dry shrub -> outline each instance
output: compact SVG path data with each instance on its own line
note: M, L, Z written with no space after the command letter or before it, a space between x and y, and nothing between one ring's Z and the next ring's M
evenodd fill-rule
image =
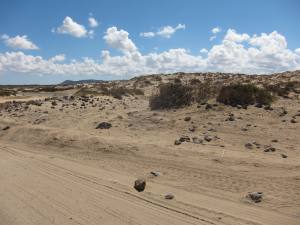
M149 103L151 110L161 109L165 109L178 108L184 106L190 105L191 104L193 99L192 94L192 88L184 85L180 83L166 83L168 84L163 84L159 86L159 92L158 94L151 97Z
M10 96L14 95L14 96L18 93L14 90L6 89L0 89L0 96Z
M270 105L273 100L273 98L270 92L265 89L261 88L259 88L256 86L252 84L230 84L232 85L222 87L219 94L217 98L217 101L231 106L242 105L242 106L251 105L257 103L264 105Z
M288 82L279 84L267 85L266 84L265 89L279 96L284 97L289 96L287 95L291 92L300 92L298 91L300 88L300 82L298 81L292 81Z

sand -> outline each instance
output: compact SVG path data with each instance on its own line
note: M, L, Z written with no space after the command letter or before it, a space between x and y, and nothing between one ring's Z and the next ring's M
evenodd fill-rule
M86 103L86 108L80 108L81 101L76 98L77 106L73 106L71 100L64 100L62 96L70 94L61 91L57 107L51 108L51 101L45 101L42 106L30 105L27 110L8 111L2 110L0 118L0 224L114 224L228 224L295 225L300 223L300 117L295 117L298 123L290 123L292 117L300 112L300 101L298 97L280 98L272 105L273 110L266 110L250 106L246 109L240 109L220 104L207 111L204 106L199 107L195 104L180 109L151 111L148 105L149 95L154 91L151 86L144 86L145 96L127 96L120 100L107 96L94 96L94 103ZM209 142L205 141L201 145L190 142L174 145L174 141L183 135L202 138L207 135L213 139ZM245 197L248 192L263 191L263 200L259 203L255 203ZM137 192L133 187L134 181L138 178L146 179L147 184L144 192ZM100 122L108 122L113 125L110 129L95 129ZM163 197L170 192L176 197L170 201ZM234 113L235 121L226 121L230 113ZM289 113L280 117L283 106ZM31 99L44 99L32 93ZM248 143L253 143L251 150L244 146ZM274 147L275 151L264 152L269 147ZM152 171L160 173L158 177L151 175ZM187 116L191 116L190 122L183 119ZM123 83L129 86L134 80ZM195 131L189 131L190 127L195 127ZM6 126L10 127L6 130L1 130ZM51 97L53 92L45 95ZM282 154L288 156L283 159Z

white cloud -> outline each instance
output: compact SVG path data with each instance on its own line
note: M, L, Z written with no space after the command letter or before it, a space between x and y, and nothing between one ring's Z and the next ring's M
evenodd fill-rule
M298 48L294 50L295 52L296 53L300 55L300 48Z
M175 27L169 26L165 26L161 28L156 32L144 32L140 33L140 36L150 38L156 36L160 36L164 38L171 38L172 35L177 31L182 29L183 31L186 27L185 24L179 24Z
M217 33L221 32L221 28L217 27L214 28L210 31L214 34L218 34Z
M98 27L98 25L99 25L97 20L93 17L90 17L88 18L89 26L93 28Z
M204 54L208 53L208 50L206 48L202 48L200 51L200 53L204 53Z
M65 60L65 54L61 54L57 55L49 59L49 61L54 62L61 62Z
M0 72L16 72L28 74L45 74L68 75L97 75L101 77L106 75L115 76L127 76L129 77L142 74L165 73L182 71L187 72L215 71L222 72L234 72L252 74L270 73L291 70L300 69L300 58L299 49L293 50L288 49L286 40L284 36L275 31L268 34L253 35L248 38L227 38L228 30L222 42L209 49L200 51L204 54L207 50L207 56L200 53L196 55L191 54L188 50L180 48L176 49L171 49L158 53L141 54L135 44L129 37L129 32L113 27L107 28L104 39L110 47L120 50L123 54L116 56L111 55L108 50L103 50L101 58L96 59L88 58L84 58L80 60L73 60L68 63L64 62L64 55L58 55L48 59L38 56L28 55L22 52L12 52L0 53ZM235 31L233 37L244 37L240 34Z
M133 42L129 37L129 33L126 31L121 29L119 31L117 27L111 27L107 29L107 30L104 37L103 38L110 47L120 50L124 53L135 52L137 52L137 48Z
M154 37L156 34L153 32L142 32L141 34L140 32L140 36L148 38Z
M228 29L227 33L226 34L224 39L227 40L235 42L241 42L249 40L250 36L248 34L242 33L244 34L239 34L233 29Z
M68 34L74 37L80 38L85 37L87 37L88 32L87 32L86 28L82 25L81 25L74 21L71 17L67 16L63 21L62 25L54 30L52 28L52 32L55 31L58 33L63 34Z
M4 42L6 46L16 49L31 50L35 50L39 49L37 45L30 41L26 35L20 36L18 35L14 37L10 37L6 34L5 34L1 36L1 38Z
M221 32L221 28L217 27L214 27L211 31L212 35L213 34L209 39L210 41L214 41L212 40L216 39L218 33Z
M210 37L209 40L212 41L215 39L216 39L216 35L214 35Z

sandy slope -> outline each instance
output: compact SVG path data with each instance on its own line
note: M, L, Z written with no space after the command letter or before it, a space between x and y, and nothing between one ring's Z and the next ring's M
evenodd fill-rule
M72 94L72 91L53 93L35 93L27 99L41 99L57 95L57 105L53 107L50 101L44 101L41 106L31 105L25 110L25 103L19 107L0 111L0 224L86 224L216 224L291 225L300 223L300 97L280 98L272 105L273 110L266 110L252 106L247 109L239 109L219 104L211 109L195 105L175 110L151 111L148 106L148 97L153 91L153 85L143 87L147 96L128 96L120 100L105 96L94 96L81 108L82 101L78 98L72 101L66 100L63 96ZM186 142L176 146L173 141L183 135L202 139L207 135L211 137L212 141L201 144ZM146 192L138 193L132 187L135 179L141 177L147 180ZM248 192L261 191L265 194L261 203L253 203L245 198ZM102 121L110 122L113 127L107 130L94 129ZM174 193L175 199L166 201L163 196L168 193ZM245 147L245 143L259 143L250 150ZM230 113L235 115L235 121L226 121ZM151 176L150 171L158 171L161 175L157 177ZM275 151L264 152L267 147L274 147ZM185 116L191 116L191 121L184 121ZM276 75L269 80L278 82ZM123 85L132 85L133 81L128 81ZM281 116L283 107L288 112ZM299 123L289 122L294 117ZM3 130L7 125L11 128ZM150 81L155 84L155 80Z

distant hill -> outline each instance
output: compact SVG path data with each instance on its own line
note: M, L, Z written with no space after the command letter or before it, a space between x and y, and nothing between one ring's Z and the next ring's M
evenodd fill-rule
M63 85L65 86L70 85L85 84L97 83L101 83L105 82L102 80L88 79L86 80L80 80L76 81L70 80L66 80L59 84L59 85Z

